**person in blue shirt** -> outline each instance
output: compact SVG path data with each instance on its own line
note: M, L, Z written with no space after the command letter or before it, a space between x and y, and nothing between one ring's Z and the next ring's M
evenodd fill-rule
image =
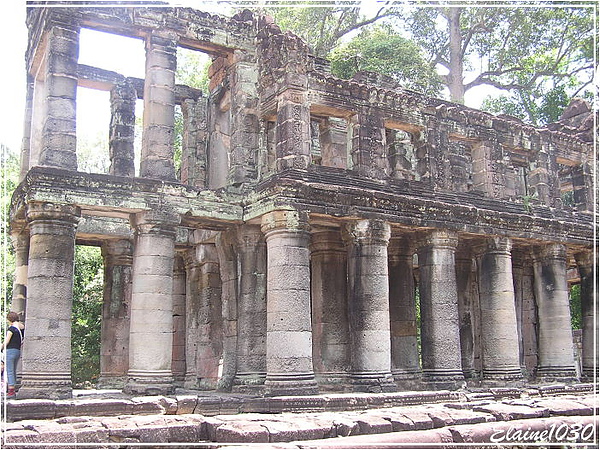
M19 321L19 315L15 312L9 312L7 316L7 320L9 324L3 344L2 349L4 353L7 375L7 383L8 387L7 394L7 398L14 398L16 395L15 389L16 381L16 370L18 361L21 355L21 348L24 336L24 324Z

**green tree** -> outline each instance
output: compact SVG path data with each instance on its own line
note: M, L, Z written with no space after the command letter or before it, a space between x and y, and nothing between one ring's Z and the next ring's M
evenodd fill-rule
M350 78L357 72L363 70L376 72L387 75L399 82L403 87L434 96L439 94L442 86L441 81L434 69L424 59L418 46L411 41L399 35L389 26L381 25L369 28L363 28L357 36L347 43L341 45L333 50L329 55L332 73L341 78Z
M556 107L562 107L593 82L593 51L596 34L594 30L594 10L589 5L581 7L549 7L550 3L536 7L497 8L493 7L448 7L414 8L404 13L406 28L410 35L427 53L432 63L444 67L448 73L442 78L449 90L451 100L463 103L465 92L477 86L486 85L510 92L497 102L488 101L488 106L496 110L507 108L515 115L526 118L533 123L540 122L556 116Z
M341 39L353 32L388 17L396 15L398 11L381 6L367 15L360 6L350 5L345 1L333 1L324 6L322 1L309 0L287 3L291 6L279 7L256 8L256 12L270 14L282 29L291 31L305 39L316 56L326 57L332 49L338 45Z
M1 199L2 203L1 207L2 215L0 222L1 231L0 235L2 238L0 245L0 263L2 271L2 277L0 289L0 293L2 297L4 310L6 310L11 301L13 281L15 266L15 255L10 241L9 226L9 216L12 194L16 188L19 181L20 165L17 155L9 150L9 148L0 144L0 154L1 162L0 166L1 188Z
M72 380L75 385L81 385L86 382L95 383L100 373L101 312L103 299L103 262L99 247L76 246L75 262L72 319Z

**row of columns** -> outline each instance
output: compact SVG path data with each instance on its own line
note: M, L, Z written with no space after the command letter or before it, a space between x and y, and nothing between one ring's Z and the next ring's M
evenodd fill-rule
M392 237L390 225L380 220L357 220L338 230L317 228L311 233L307 214L294 211L274 211L263 216L261 226L243 225L235 238L233 264L225 271L217 243L203 241L187 252L175 278L175 232L179 216L159 209L134 215L135 246L128 241L113 241L104 246L106 277L103 311L103 333L101 386L121 385L131 394L168 393L174 390L174 377L190 388L218 388L219 366L233 357L234 385L264 384L267 392L281 394L315 393L320 384L340 387L349 381L357 390L393 390L401 380L414 379L421 371L425 380L438 386L461 383L470 364L462 327L459 294L467 289L456 283L463 259L457 257L458 238L454 232L432 230L417 245L421 317L422 361L419 366L413 270L414 236ZM26 311L28 331L23 358L23 396L64 396L70 393L71 311L75 233L79 212L76 207L43 203L28 204L29 240L17 239L17 255L28 253L26 264L20 257L14 304L23 303L23 283L27 285ZM520 379L524 341L515 303L523 300L518 287L522 274L514 276L509 238L488 238L484 246L476 247L483 379ZM538 307L537 374L543 377L575 377L566 274L566 248L558 243L539 248L533 261L533 289ZM595 365L592 280L593 257L588 253L576 255L582 276L582 301L584 309L584 373L591 375ZM225 352L224 334L235 336L235 348ZM230 284L223 282L226 271L237 274Z

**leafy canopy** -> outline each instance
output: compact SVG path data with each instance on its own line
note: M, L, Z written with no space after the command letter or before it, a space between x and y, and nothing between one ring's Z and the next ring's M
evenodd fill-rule
M365 28L354 39L334 49L329 55L332 73L341 78L350 78L357 72L363 70L377 72L391 77L400 83L403 87L434 96L439 94L442 86L440 78L432 67L428 65L422 56L420 50L416 44L394 32L390 26L381 25L370 28Z

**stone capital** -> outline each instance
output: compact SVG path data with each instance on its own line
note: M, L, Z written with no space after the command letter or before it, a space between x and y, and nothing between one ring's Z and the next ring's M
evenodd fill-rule
M458 237L457 233L449 230L436 229L421 237L419 248L427 247L444 248L455 250L458 245Z
M533 258L535 262L539 262L551 260L566 260L567 254L565 245L557 243L552 243L550 244L536 247L533 252Z
M131 226L135 229L137 233L148 234L162 234L175 236L176 232L176 227L180 222L180 216L174 212L164 209L153 209L130 215L130 220Z
M590 250L577 253L574 255L576 260L579 271L584 277L591 274L593 270L594 260L594 253L590 248Z
M473 251L476 256L480 257L486 254L493 254L511 256L512 243L510 239L505 237L495 236L487 239L474 247Z
M26 215L28 222L45 221L69 223L73 225L77 224L81 215L81 209L77 206L73 205L49 203L47 202L32 202L27 205L27 210Z
M388 254L391 259L395 257L399 258L403 257L408 258L412 258L416 250L416 242L414 237L411 233L410 235L391 236L389 246Z
M261 226L261 231L266 235L276 231L299 232L308 233L309 229L308 213L303 211L285 210L278 210L267 213L262 217Z
M131 241L124 239L118 240L110 240L106 241L102 248L102 253L106 260L111 265L132 265L133 261L133 245Z
M310 246L311 254L322 254L345 253L345 247L339 230L335 229L327 229L324 228L313 230L311 236L311 244Z
M251 250L253 249L264 240L264 236L259 225L244 224L237 228L237 240L238 248L241 249Z
M359 220L352 223L346 224L345 231L345 238L356 244L369 244L388 245L391 235L391 227L387 222L377 219L373 220L367 219Z

